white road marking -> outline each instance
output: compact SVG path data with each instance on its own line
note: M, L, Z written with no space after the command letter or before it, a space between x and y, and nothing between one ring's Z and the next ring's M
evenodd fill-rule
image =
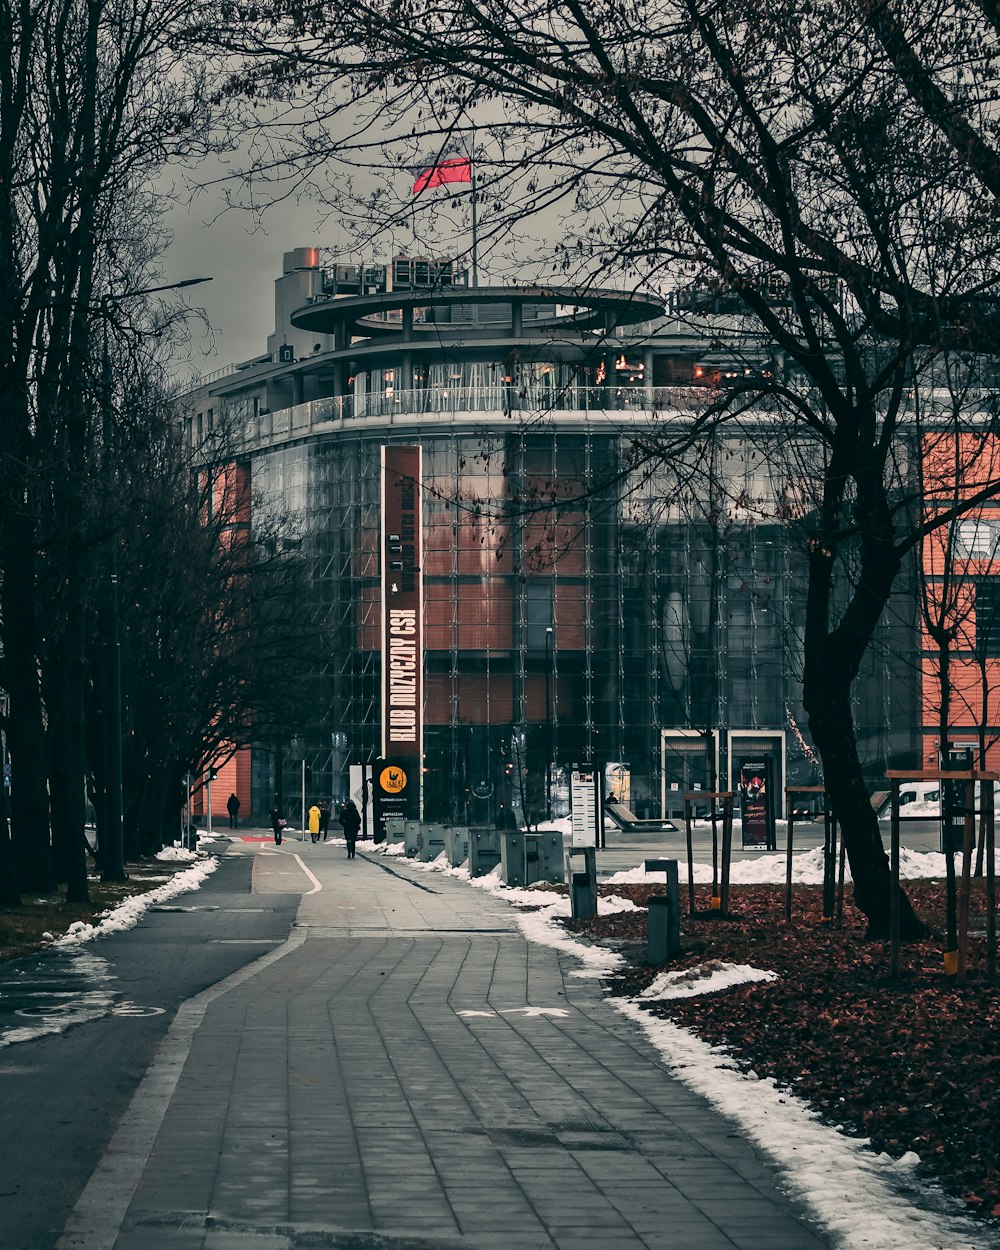
M567 1017L571 1014L568 1010L559 1008L525 1007L524 1008L508 1009L504 1010L502 1014L522 1014L527 1017L551 1017L560 1018Z

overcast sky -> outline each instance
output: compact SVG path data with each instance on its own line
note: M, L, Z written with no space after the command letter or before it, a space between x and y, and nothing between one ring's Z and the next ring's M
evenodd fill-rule
M203 197L189 207L177 207L167 218L174 239L164 257L164 283L192 277L211 276L213 280L186 293L189 307L204 309L212 330L211 334L194 317L190 319L191 344L184 357L184 371L189 357L191 367L204 374L262 353L274 327L273 282L281 274L283 253L301 246L336 246L336 231L314 205L285 204L272 212L257 228L249 215L234 210L212 220L212 202Z

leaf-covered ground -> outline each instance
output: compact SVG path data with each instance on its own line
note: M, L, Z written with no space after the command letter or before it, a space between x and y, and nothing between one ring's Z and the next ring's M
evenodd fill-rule
M911 1150L920 1156L924 1171L986 1219L1000 1218L1000 990L986 975L983 884L973 884L970 961L965 985L945 976L940 940L903 947L900 979L890 980L888 945L865 941L863 916L845 903L842 929L822 924L820 887L795 887L793 925L786 925L782 886L740 886L732 888L730 906L735 919L682 918L682 954L668 968L689 968L715 960L748 965L778 973L778 980L742 985L713 994L649 1004L649 1009L728 1049L742 1063L788 1087L819 1110L829 1122L871 1140L873 1147L898 1157ZM645 965L645 913L628 912L567 924L570 929L621 952L630 965L615 985L615 993L636 996L663 969ZM939 932L945 928L944 882L908 882L907 891L919 914ZM642 903L656 890L641 884L601 889ZM699 891L695 910L710 906L704 891ZM682 909L687 909L686 887L682 887Z

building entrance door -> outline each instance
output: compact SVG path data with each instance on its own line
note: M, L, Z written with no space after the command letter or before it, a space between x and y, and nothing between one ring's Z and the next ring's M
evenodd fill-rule
M697 730L673 729L661 731L661 766L662 788L661 818L684 822L684 794L700 790L711 791L716 790L719 771L719 731L705 733Z

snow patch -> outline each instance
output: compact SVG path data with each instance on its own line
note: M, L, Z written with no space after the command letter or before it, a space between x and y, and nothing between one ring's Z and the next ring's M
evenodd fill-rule
M746 860L736 860L731 863L730 880L731 885L752 884L784 884L786 877L786 856L782 853L772 853ZM945 855L934 852L917 852L904 847L900 852L900 874L902 879L921 879L942 878L946 875ZM793 884L817 885L823 882L823 848L793 854L792 877ZM663 884L663 872L647 874L643 865L613 874L606 879L607 884ZM711 865L695 863L693 874L695 884L710 884L713 876ZM679 880L686 883L688 879L686 860L680 859L678 863ZM845 882L852 881L849 866L845 864Z
M773 1080L739 1072L724 1050L712 1046L671 1022L654 1017L634 1003L616 998L614 1006L638 1023L676 1076L740 1126L741 1131L776 1162L786 1188L802 1201L833 1237L834 1245L842 1250L983 1250L982 1230L961 1215L918 1209L899 1184L913 1184L912 1171L919 1158L910 1152L898 1161L872 1151L865 1139L853 1139L821 1122L818 1115L797 1097L779 1088ZM933 1200L946 1205L939 1191L933 1190Z
M102 914L96 925L80 921L74 922L63 936L55 940L51 945L55 947L67 947L94 940L112 933L125 931L135 926L149 907L161 903L198 888L217 867L220 861L217 857L206 857L175 874L170 881L149 892L129 897L117 906Z
M157 861L168 862L194 862L199 858L196 851L190 850L176 843L172 846L162 848L154 857Z
M670 971L659 974L649 986L641 992L640 997L646 999L666 999L694 997L723 990L737 985L778 979L777 974L769 970L757 969L748 965L737 965L715 960L692 968Z

